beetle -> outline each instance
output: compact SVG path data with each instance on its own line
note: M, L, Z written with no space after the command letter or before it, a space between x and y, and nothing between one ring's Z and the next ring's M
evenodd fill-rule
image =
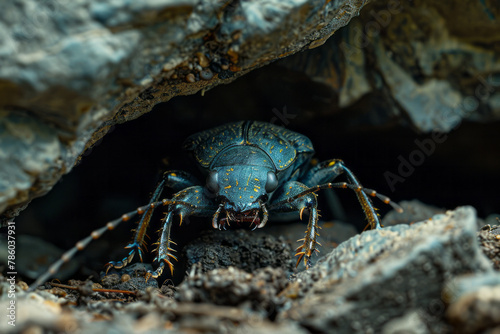
M86 247L92 240L100 237L105 231L114 229L117 225L138 215L141 217L132 242L125 247L132 250L120 261L112 261L107 264L108 269L112 267L119 269L129 264L137 252L141 261L146 232L154 210L159 207L167 207L162 227L155 260L159 262L158 268L145 274L147 279L160 277L167 265L173 275L174 266L171 260L177 260L170 235L171 228L175 215L179 217L179 225L188 216L210 217L214 228L225 228L233 222L245 223L254 228L261 228L265 226L270 215L288 212L298 212L301 220L305 209L310 214L305 235L296 251L297 265L303 260L307 269L311 266L311 256L318 249L318 205L316 191L329 188L345 188L354 190L370 226L377 229L381 228L380 220L369 196L378 198L400 211L400 207L387 197L370 189L364 188L342 160L332 159L316 164L312 164L314 149L310 139L303 135L273 124L256 121L241 121L224 125L192 135L184 142L184 147L193 157L206 179L204 184L200 182L190 173L174 170L166 171L154 191L149 203L108 223L77 243L58 260L34 283L34 287L42 283L64 263L70 260L76 252ZM161 199L162 192L169 187L175 192L171 199ZM330 183L341 174L345 174L349 182Z

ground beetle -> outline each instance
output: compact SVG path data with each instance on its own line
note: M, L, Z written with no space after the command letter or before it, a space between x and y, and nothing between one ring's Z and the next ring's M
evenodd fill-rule
M388 198L362 186L350 170L338 159L329 160L316 164L311 162L314 151L311 141L306 136L269 123L253 121L243 121L228 124L192 135L185 141L184 148L191 152L206 178L205 184L200 183L195 177L184 171L166 171L154 192L149 204L108 223L78 243L50 267L48 272L38 278L33 287L42 283L65 262L69 261L76 252L85 248L92 239L97 239L107 230L113 229L120 223L138 215L142 216L132 242L126 247L131 249L129 255L120 261L112 261L106 266L119 269L131 262L137 251L142 262L142 249L147 229L155 208L162 206L167 208L157 249L159 265L156 270L147 273L147 278L160 276L167 264L173 274L172 260L177 258L172 254L174 242L170 239L171 226L175 215L179 216L179 225L188 216L210 217L214 228L223 229L232 222L245 223L256 228L261 228L266 224L270 213L299 212L301 220L304 209L309 212L309 220L305 235L297 249L298 263L303 259L306 268L310 267L310 259L317 246L318 227L317 190L329 188L348 188L354 190L371 227L377 229L381 227L378 216L369 196L376 197L400 211L399 207ZM166 187L176 192L171 199L159 200ZM349 182L329 183L344 172Z

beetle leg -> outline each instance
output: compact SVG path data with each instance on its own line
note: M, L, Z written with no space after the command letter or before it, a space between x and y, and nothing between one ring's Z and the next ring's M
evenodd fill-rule
M316 192L322 189L341 188L348 188L354 190L371 227L377 229L381 228L379 217L377 211L369 197L377 197L385 203L390 205L399 212L402 212L402 207L391 201L389 197L379 194L374 190L364 188L354 175L344 164L342 160L336 159L332 159L318 164L306 173L302 179L306 185L310 187L309 189L301 194L296 195L295 198L312 192ZM345 173L350 183L329 183L342 173Z
M309 219L304 238L298 241L302 241L302 245L298 247L295 255L298 257L297 265L303 260L307 269L311 266L311 257L319 244L317 241L319 227L318 224L319 215L318 215L316 194L312 192L301 196L296 196L303 193L309 189L306 185L296 181L289 181L277 190L273 197L269 206L269 211L272 213L298 211L301 217L304 210L309 210Z
M220 231L219 217L220 213L224 206L224 205L222 202L218 207L214 214L212 218L212 224L213 228L218 228ZM226 211L226 215L227 217L227 213ZM228 216L227 219L229 219Z
M269 214L267 209L265 205L266 204L261 201L259 201L260 205L260 210L261 208L262 214L263 216L261 221L259 225L255 227L261 228L265 226L268 220L268 218Z
M296 249L296 254L295 254L298 258L296 266L298 266L301 260L304 259L304 264L307 268L311 268L311 263L310 259L314 251L320 252L316 248L319 243L316 238L320 235L318 231L320 228L318 224L318 211L316 207L311 207L309 215L309 220L306 232L305 233L305 238L298 240L299 241L303 241L303 244Z
M175 251L172 247L173 242L170 238L170 232L174 215L178 215L180 217L180 221L185 218L192 215L206 217L211 216L215 209L213 201L206 195L202 186L193 186L177 193L172 197L173 204L169 205L164 221L159 242L158 244L156 261L160 262L158 267L154 272L149 271L146 275L146 279L159 277L167 264L170 269L172 275L174 267L170 259L177 260L176 256L171 253ZM216 213L220 212L221 206L218 207ZM183 203L183 204L175 204L178 202ZM185 203L189 203L189 205L184 204Z
M166 263L170 269L171 274L173 275L174 266L170 259L171 258L177 261L177 257L170 253L175 251L171 246L174 242L170 238L171 223L174 213L173 211L169 211L166 215L162 229L160 240L156 243L158 246L157 250L158 254L154 260L155 261L159 261L160 263L158 267L154 272L148 271L146 274L146 281L152 277L157 279L163 272Z
M131 249L128 255L119 261L111 261L106 264L106 274L110 268L121 269L128 265L133 260L136 250L142 263L143 259L142 254L145 244L145 236L155 208L151 206L147 208L138 224L138 226L135 230L133 241L124 248ZM161 180L158 183L150 200L150 204L159 200L164 189L166 188L170 188L176 191L195 185L198 181L190 174L184 171L170 170L163 173Z

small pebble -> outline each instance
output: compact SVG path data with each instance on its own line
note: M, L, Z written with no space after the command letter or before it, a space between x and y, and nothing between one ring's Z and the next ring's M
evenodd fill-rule
M200 72L200 78L204 80L208 80L212 79L213 75L213 73L210 69L206 69Z
M204 68L209 66L210 63L209 62L208 58L203 53L199 52L195 55L197 56L199 60L199 64Z
M19 281L18 283L17 281L17 285L24 291L28 290L29 287L27 283L23 281Z
M101 284L97 283L93 282L95 283L92 283L92 289L101 289L103 288Z
M130 280L131 279L130 275L126 274L124 274L123 276L122 274L121 281L122 282L126 282Z
M194 83L196 81L195 76L193 73L189 73L186 77L186 81L190 83Z
M52 294L60 297L64 297L67 296L67 292L64 290L58 287L54 287L47 291Z
M241 67L235 66L236 65L231 65L229 68L229 70L233 72L237 72L241 71Z

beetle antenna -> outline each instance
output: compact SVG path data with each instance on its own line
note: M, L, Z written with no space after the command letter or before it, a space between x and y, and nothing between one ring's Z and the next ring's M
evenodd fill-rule
M51 265L47 271L37 278L35 282L29 287L28 292L34 291L39 286L45 282L48 278L57 273L61 266L71 260L77 252L81 251L87 247L92 241L100 238L106 231L115 229L120 223L128 221L138 215L141 215L148 211L148 209L173 204L178 204L192 206L189 203L180 201L173 201L164 199L161 201L153 202L147 205L139 207L134 211L129 212L114 220L110 221L104 226L93 231L90 235L76 243L74 247L65 252L59 259Z
M317 192L323 189L337 188L346 189L350 189L357 192L361 191L372 197L377 197L385 203L390 205L399 213L403 212L403 209L398 204L394 202L388 197L384 195L378 193L374 190L350 184L346 182L342 182L338 183L328 183L311 187L293 196L286 199L273 204L270 208L277 206L295 201L295 200L304 196L308 194Z

